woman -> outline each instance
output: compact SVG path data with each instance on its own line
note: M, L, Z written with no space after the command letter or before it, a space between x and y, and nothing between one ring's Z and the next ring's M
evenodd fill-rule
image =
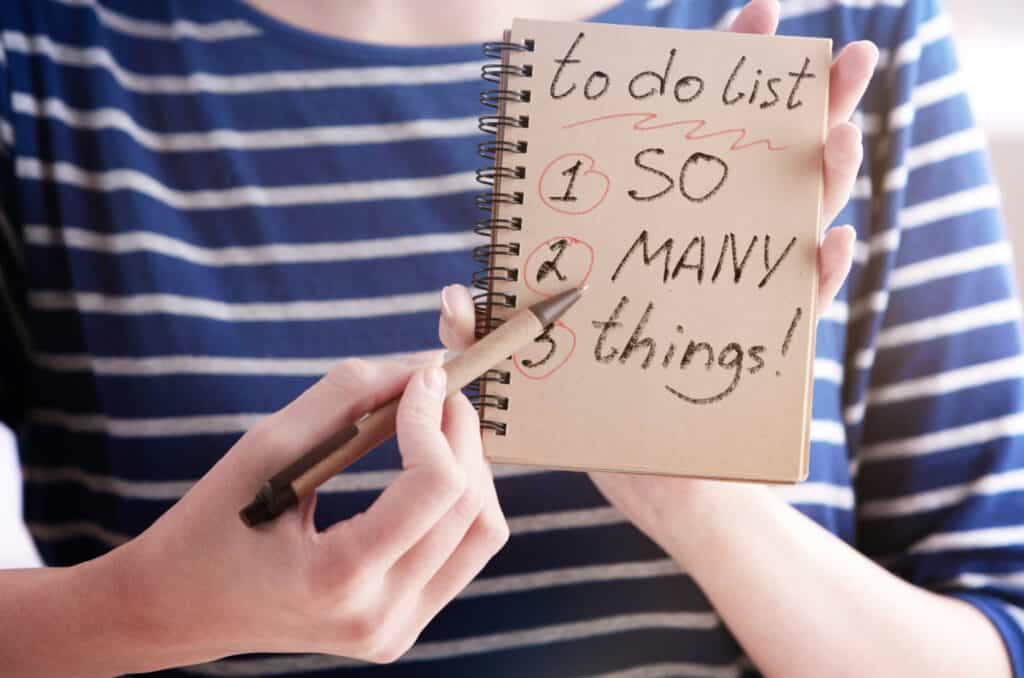
M473 413L462 396L442 404L443 376L432 355L340 363L300 395L339 356L416 352L431 347L438 286L468 277L469 171L473 166L478 42L495 37L514 15L703 28L731 19L731 31L772 33L781 19L775 0L755 0L732 18L732 0L527 2L376 3L370 2L100 4L91 0L8 3L3 7L4 277L12 327L2 368L6 419L18 429L29 528L51 569L0 574L0 646L12 675L105 675L193 665L183 673L212 675L733 675L748 670L773 675L1005 675L1022 671L1020 501L1013 475L1024 460L1013 426L1021 406L1020 337L1004 257L982 264L957 252L1000 247L1001 227L986 193L987 174L953 78L955 67L938 7L931 1L786 4L783 31L832 37L840 47L832 70L824 216L856 227L831 229L820 247L821 309L835 297L855 257L851 280L819 328L811 481L787 497L757 486L623 475L544 473L493 478L483 459ZM335 427L403 390L397 441L325 487L316 511L311 500L262 531L245 530L235 515L261 480ZM440 336L453 349L469 342L472 308L465 289L451 285L441 297ZM861 161L861 131L848 121L867 87L878 53L863 37L883 45L884 63L859 113L870 161L847 208ZM210 661L244 652L304 652L321 654Z

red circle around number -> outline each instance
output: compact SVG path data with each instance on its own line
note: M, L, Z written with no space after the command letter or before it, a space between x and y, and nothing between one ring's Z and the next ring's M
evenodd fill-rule
M607 174L596 169L596 160L591 156L584 153L566 153L555 158L544 168L538 180L537 187L538 195L547 207L562 214L575 215L584 215L595 209L606 197L610 189L610 180ZM560 161L571 157L578 157L585 158L589 163L589 167L583 172L583 176L597 175L603 179L605 185L602 193L594 203L584 209L572 210L557 206L550 201L543 189L544 179L553 166Z
M533 380L541 380L548 377L567 363L576 349L576 335L571 329L560 321L556 321L553 326L563 328L569 335L571 342L569 349L563 359L545 372L541 374L529 374L521 365L518 355L513 354L513 363L517 370L523 377Z
M594 266L596 255L593 246L581 239L570 236L560 235L548 239L542 242L530 252L523 267L524 275L524 281L528 289L543 297L549 297L553 295L553 292L545 292L534 287L531 283L531 261L539 251L548 246L552 243L559 240L568 240L574 245L582 245L589 250L589 263L586 271L583 277L575 286L580 287L586 284L590 276Z

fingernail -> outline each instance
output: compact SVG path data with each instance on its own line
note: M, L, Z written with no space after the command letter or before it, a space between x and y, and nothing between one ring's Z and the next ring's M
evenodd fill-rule
M439 397L444 394L446 384L447 376L444 370L438 367L430 367L424 371L424 381L427 388L434 395Z
M450 285L443 288L441 292L441 308L443 316L447 317L451 317L452 313L450 296L452 295L451 285Z
M860 40L859 43L865 46L868 46L874 54L876 61L879 56L879 50L877 45L873 41L869 40Z

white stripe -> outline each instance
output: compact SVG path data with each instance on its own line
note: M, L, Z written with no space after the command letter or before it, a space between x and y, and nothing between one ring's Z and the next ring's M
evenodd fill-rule
M946 195L903 208L900 213L900 226L904 229L919 227L933 222L958 216L985 209L997 209L1000 205L1000 194L995 185L985 185Z
M615 525L629 522L619 510L611 506L596 508L591 508L509 517L507 521L512 535L522 535L556 530L575 529L582 529Z
M947 16L942 12L931 19L920 24L916 28L915 36L897 47L894 52L887 49L880 50L879 59L877 69L882 70L902 66L917 61L923 48L949 36L951 26ZM895 53L895 59L890 62L891 55Z
M902 7L906 5L906 0L788 0L780 4L780 19L794 19L809 14L821 12L836 6L847 7L858 9L872 9L879 6ZM713 25L716 30L726 30L731 24L742 8L735 8L730 10L717 21ZM671 0L648 0L648 4L656 1L667 5Z
M15 91L12 96L12 109L18 113L57 120L75 128L90 130L115 129L125 133L141 146L159 152L212 151L226 149L240 149L253 150L398 142L410 140L437 139L474 136L479 134L477 117L413 120L393 123L322 126L253 130L212 129L199 132L159 132L141 126L125 112L116 108L102 108L85 110L70 108L60 99L48 98L41 101L27 93Z
M891 130L903 129L913 124L918 110L965 94L965 86L961 72L956 71L949 74L915 86L909 101L890 110L888 114L889 126Z
M816 358L813 367L814 378L839 384L842 383L844 372L842 364L835 360L824 358Z
M916 321L889 327L878 334L876 345L878 349L889 348L927 341L938 338L1002 324L1018 321L1021 315L1021 308L1017 299L1011 298L1006 300L993 302Z
M663 678L667 676L685 676L689 678L735 678L743 674L743 669L739 662L722 665L704 664L688 662L665 662L646 665L609 673L604 673L591 676L590 678Z
M151 500L178 501L194 484L195 480L171 481L150 481L130 480L89 472L77 467L45 467L23 466L21 471L24 482L29 483L44 484L75 483L83 486L91 491L109 493L125 498Z
M1024 377L1024 357L1015 357L952 370L932 375L897 382L881 387L872 388L867 391L866 399L851 405L845 411L845 420L850 424L856 424L862 421L868 405L875 405L941 395L965 389Z
M1017 572L994 574L971 572L964 572L942 584L942 588L955 588L959 587L971 589L995 587L996 588L1024 588L1024 572Z
M713 612L681 612L657 613L653 612L611 616L586 621L557 624L442 641L420 642L398 660L399 663L431 660L571 641L604 635L649 629L710 630L720 626L719 618ZM301 655L243 660L224 660L210 664L187 667L186 672L202 675L227 676L263 676L278 673L310 671L366 665L350 659L327 655Z
M821 315L821 320L841 323L845 323L849 317L849 308L847 302L842 300L837 299L830 304Z
M879 313L885 312L889 304L889 290L877 290L864 297L860 298L849 307L849 319L856 319L870 312Z
M121 14L109 9L95 0L51 0L67 6L89 8L96 14L100 23L117 32L135 37L166 40L177 40L188 38L200 41L210 42L255 36L261 33L254 25L242 20L226 20L204 23L200 23L184 20L176 20L171 23L158 22L139 19Z
M46 467L22 466L22 474L26 482L44 484L77 483L94 492L110 493L123 498L162 501L178 501L196 481L192 480L174 481L138 481L89 472L77 467ZM334 476L319 488L320 492L335 493L380 491L389 485L401 471L395 470L377 471L350 471ZM538 475L548 472L538 467L493 465L494 478L501 479Z
M906 163L908 170L913 170L961 155L985 150L986 146L985 137L979 128L973 127L937 139L910 147L906 154Z
M86 354L54 354L41 352L33 355L34 364L42 368L55 371L88 371L105 376L155 376L173 374L213 374L269 376L321 376L339 362L352 356L341 356L317 358L300 358L270 357L264 358L202 355L162 355L142 357L97 356ZM843 368L837 361L818 357L814 364L814 380L842 383ZM408 353L394 353L357 356L366 359L401 359Z
M165 314L207 318L230 322L297 321L355 318L364 318L438 310L440 306L440 292L436 291L379 297L312 301L229 303L201 298L169 294L150 294L111 296L90 292L46 291L29 292L29 305L38 310L56 311L73 310L83 313L99 313L121 315Z
M866 412L866 403L862 400L848 406L843 411L843 417L845 422L849 425L857 425L862 422Z
M795 485L768 485L769 490L781 499L792 505L821 505L848 511L853 509L856 501L851 487L820 482L803 482Z
M861 518L872 519L889 518L927 512L958 505L971 498L982 495L991 495L1024 490L1024 468L1003 473L987 475L978 480L939 488L890 499L882 499L863 502L858 511Z
M997 527L951 532L942 532L931 535L915 543L908 548L908 553L929 553L956 550L966 550L992 548L1005 548L1009 545L1015 545L1024 542L1024 526L1014 526L1012 527Z
M1012 249L1006 241L995 242L942 256L935 257L915 263L896 268L890 273L889 284L890 290L902 289L927 282L985 269L990 267L1005 265L1012 262Z
M894 251L898 248L901 238L901 231L897 228L890 228L871 237L869 241L865 243L863 240L857 240L854 244L854 261L862 265L866 264L871 257L880 253L886 253Z
M869 389L867 393L868 404L881 404L935 396L1006 380L1024 378L1024 355L955 369L927 376L902 381Z
M16 172L19 178L56 182L95 191L133 190L173 207L184 210L207 209L224 209L247 206L280 206L356 202L390 199L431 197L470 191L476 187L474 171L427 177L277 186L247 185L219 189L181 190L170 188L144 173L130 169L117 169L98 172L89 171L68 163L43 163L34 158L19 157L16 162Z
M887 191L901 190L906 187L910 172L932 164L937 164L958 156L970 153L983 152L985 148L985 137L977 128L971 128L908 149L904 166L895 168L886 175L884 186Z
M194 94L201 92L228 94L355 87L415 85L475 81L479 79L482 65L489 62L481 61L401 67L393 66L375 67L269 71L239 75L220 75L199 71L188 75L151 75L134 72L122 67L105 47L82 48L55 42L46 36L6 30L0 36L8 50L47 57L58 64L76 67L103 67L124 89L151 94Z
M966 94L962 75L958 71L953 73L916 85L912 92L910 100L889 110L887 117L889 130L894 131L909 127L914 121L917 110L951 98ZM876 134L882 130L881 114L875 113L866 113L862 116L865 133Z
M1024 610L1021 610L1018 606L1000 601L1004 608L1013 619L1016 624L1024 631Z
M78 414L49 409L37 409L29 413L30 420L37 424L60 427L78 433L104 433L112 437L141 438L220 434L235 434L246 431L267 415L262 413L246 413L219 415L207 415L154 418L115 418L100 414Z
M857 177L851 190L850 199L853 200L859 199L863 200L867 200L871 198L873 194L872 189L871 177L867 175L861 175Z
M43 524L28 522L26 526L33 537L41 540L48 541L71 539L85 536L94 538L113 546L117 546L128 541L129 537L125 535L108 530L96 524L82 521L68 523L56 524Z
M870 257L879 253L888 253L898 250L901 238L901 230L925 226L937 221L963 216L981 210L1000 208L1000 193L994 185L986 185L949 194L903 208L900 212L900 228L891 228L872 236L868 243L858 239L854 246L854 260L861 265L866 264Z
M233 375L319 377L324 375L339 362L352 356L343 356L320 358L246 357L190 355L161 355L145 357L111 357L86 354L63 354L35 353L32 362L39 367L55 371L88 371L98 375L113 376L157 376L175 374L212 374ZM401 359L409 353L393 353L359 356L363 358L380 360Z
M29 223L24 230L25 243L41 246L56 246L118 255L139 252L149 252L179 259L200 265L216 267L276 265L317 262L335 262L398 257L468 250L481 243L480 236L470 231L428 234L336 242L321 242L290 244L280 243L275 244L216 248L199 246L160 234L140 230L111 233L101 233L76 227L57 227Z
M15 139L14 130L11 124L6 119L0 119L0 142L8 149L12 149L15 144Z
M839 445L844 445L846 440L845 433L845 429L841 423L833 421L817 419L812 419L810 427L810 438L812 442L819 442L828 444Z
M873 347L857 350L854 357L854 365L860 370L865 370L869 369L873 366L875 357L875 351Z
M673 560L666 558L658 560L596 565L548 570L523 574L517 574L476 579L458 597L468 598L587 583L633 579L645 579L683 574L678 565Z
M920 456L970 446L1019 435L1024 433L1024 413L1018 413L970 424L949 428L926 434L898 439L886 442L862 446L860 457L865 461L878 461Z

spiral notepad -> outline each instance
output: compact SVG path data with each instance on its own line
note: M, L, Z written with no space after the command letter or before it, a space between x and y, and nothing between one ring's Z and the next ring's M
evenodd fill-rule
M589 285L586 297L528 347L482 377L477 398L488 455L493 461L568 469L596 469L783 482L807 477L815 342L816 250L821 231L822 149L825 134L831 43L826 40L517 19L500 43L486 44L482 103L494 110L480 118L480 128L492 136L478 146L487 163L477 178L491 189L476 198L484 214L475 229L490 240L474 252L482 267L475 277L478 335L488 332L515 310L573 285Z

